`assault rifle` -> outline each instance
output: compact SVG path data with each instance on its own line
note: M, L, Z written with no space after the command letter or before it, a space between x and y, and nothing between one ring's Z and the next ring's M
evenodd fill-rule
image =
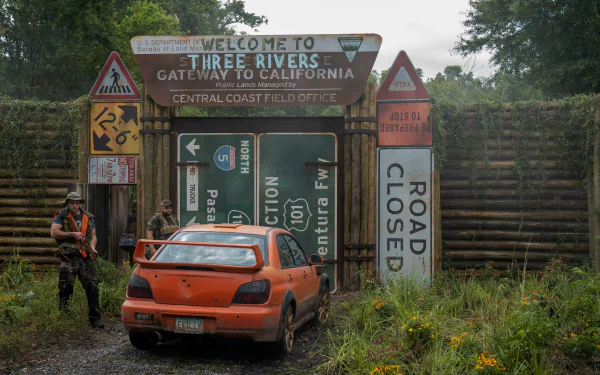
M96 261L96 259L95 255L90 246L85 236L81 238L81 243L83 244L85 253L93 260ZM77 226L76 222L75 221L72 217L68 217L67 222L69 227L72 232L80 232L80 230Z

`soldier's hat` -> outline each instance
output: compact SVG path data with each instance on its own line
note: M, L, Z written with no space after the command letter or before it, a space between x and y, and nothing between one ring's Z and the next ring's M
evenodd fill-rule
M161 206L167 207L168 206L172 206L172 204L171 200L167 199L165 199L161 201Z
M82 204L85 204L85 199L82 198L79 193L75 192L69 192L66 197L64 202L65 206L69 200L78 201Z

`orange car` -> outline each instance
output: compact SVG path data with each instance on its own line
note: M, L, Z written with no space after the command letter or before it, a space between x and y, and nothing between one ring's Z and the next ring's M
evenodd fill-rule
M150 349L159 342L175 339L184 335L208 335L247 338L262 342L273 342L276 351L286 355L292 350L295 330L314 318L323 324L328 318L330 306L329 281L327 274L323 272L323 258L319 255L311 255L309 259L300 245L288 231L276 228L231 224L197 225L184 228L175 233L168 241L139 240L134 255L134 261L139 264L133 271L127 287L127 296L122 308L122 321L129 334L132 345L143 350ZM144 253L147 244L163 245L150 260L146 260Z

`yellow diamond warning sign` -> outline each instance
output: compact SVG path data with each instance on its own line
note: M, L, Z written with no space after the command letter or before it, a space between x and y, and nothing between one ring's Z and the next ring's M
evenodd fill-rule
M139 155L140 103L124 103L92 103L90 118L90 154L99 155Z

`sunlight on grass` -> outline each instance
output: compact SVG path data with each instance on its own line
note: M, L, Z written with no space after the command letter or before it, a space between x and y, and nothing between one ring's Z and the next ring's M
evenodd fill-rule
M437 276L432 286L422 286L410 281L399 281L383 287L377 282L367 282L362 291L350 295L335 307L336 322L330 330L328 344L323 353L329 360L314 370L328 374L521 374L592 373L600 364L600 276L589 268L567 268L560 259L553 259L543 271L537 273L517 274L507 272L501 276L486 275L482 277L463 279L442 273Z

